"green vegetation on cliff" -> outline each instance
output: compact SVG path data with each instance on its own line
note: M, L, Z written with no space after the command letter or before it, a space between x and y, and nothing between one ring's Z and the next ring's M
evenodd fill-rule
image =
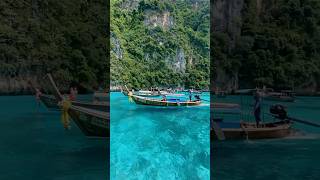
M67 84L73 82L89 89L100 85L105 86L107 82L108 76L109 63L107 57L108 30L106 29L107 25L107 3L102 0L69 0L65 1L47 0L20 0L18 1L0 1L0 77L4 79L23 79L29 77L40 81L46 72L52 72L56 78Z
M126 85L137 88L160 87L175 87L198 88L209 88L209 44L209 1L193 0L182 1L166 0L137 0L133 1L125 0L111 0L111 81L112 85Z
M320 1L314 0L286 0L272 1L264 0L260 1L254 0L244 0L244 4L241 12L242 16L240 21L230 23L237 23L240 28L240 35L236 34L236 38L232 40L232 32L223 32L215 31L212 37L213 45L213 58L219 61L219 66L228 74L237 75L239 79L239 84L240 88L260 86L264 85L280 89L285 88L310 89L315 90L320 87Z

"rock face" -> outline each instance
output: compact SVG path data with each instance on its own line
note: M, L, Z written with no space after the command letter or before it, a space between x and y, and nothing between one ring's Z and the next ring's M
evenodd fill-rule
M166 58L166 62L175 72L179 72L184 73L186 69L186 63L188 62L186 62L184 50L181 48L179 49L177 49L176 52L175 56L169 56Z
M111 32L111 44L113 45L111 50L113 51L116 57L116 58L121 59L123 58L123 51L121 47L120 41L119 40L115 35L115 34Z
M160 13L158 11L152 10L146 10L144 13L145 16L144 21L145 26L152 27L150 28L160 27L167 30L168 29L172 28L174 25L174 19L171 15L169 11L165 11Z
M32 91L29 84L28 85L28 81L35 83L37 82L35 76L23 76L13 77L15 78L2 76L0 78L0 94L6 94L10 95L21 94L31 94L32 92Z
M212 71L214 75L213 85L221 89L229 91L240 88L253 88L256 86L261 87L265 85L277 90L284 89L293 89L300 94L315 94L320 88L319 71L310 71L309 67L315 67L319 68L318 60L320 55L307 49L312 48L318 49L319 47L314 40L318 38L313 34L319 27L313 19L320 18L313 13L320 11L319 2L274 0L215 0L211 5L211 39L213 43L211 57L215 67ZM313 25L309 27L309 20Z
M127 10L131 11L135 9L137 9L137 8L139 5L140 0L124 0L122 4L121 3L121 7L124 9L128 9Z
M214 31L219 32L223 32L227 33L230 37L232 46L229 47L233 48L234 46L234 41L236 37L240 35L241 31L241 23L242 25L241 18L242 14L241 13L244 4L244 0L215 0L214 3L211 3L211 7L212 15L211 24Z
M214 3L211 3L211 21L212 31L224 33L228 35L229 42L228 49L229 53L235 46L235 42L236 38L240 36L242 23L241 20L241 16L242 16L241 12L243 8L244 4L244 0L215 0ZM216 67L215 78L212 82L214 83L213 85L214 89L217 87L221 89L229 90L238 88L238 78L237 74L231 74L222 69L220 63L223 59L212 59Z
M182 1L168 0L141 0L130 3L129 0L114 1L111 5L114 11L112 18L114 23L111 26L112 35L111 40L112 46L111 57L111 84L120 85L124 84L136 88L147 88L156 86L163 87L172 87L183 86L197 88L208 88L209 84L208 76L202 77L203 74L208 73L209 59L209 14L209 1L197 0L186 0Z

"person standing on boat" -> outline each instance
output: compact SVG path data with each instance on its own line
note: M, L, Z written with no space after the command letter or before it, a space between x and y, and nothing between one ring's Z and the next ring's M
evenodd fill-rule
M189 91L189 99L191 102L192 98L192 91L189 89L188 93Z
M259 92L258 93L258 90L254 96L255 103L254 106L254 115L256 122L257 127L259 127L259 125L261 121L261 96Z
M40 97L42 94L42 93L37 87L36 89L36 98L39 102L40 101Z

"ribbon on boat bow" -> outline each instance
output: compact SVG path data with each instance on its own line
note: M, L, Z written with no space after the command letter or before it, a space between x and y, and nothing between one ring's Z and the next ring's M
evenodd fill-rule
M63 100L62 103L62 113L61 120L63 125L65 129L69 129L70 128L70 124L68 110L69 110L71 106L71 102L68 100Z

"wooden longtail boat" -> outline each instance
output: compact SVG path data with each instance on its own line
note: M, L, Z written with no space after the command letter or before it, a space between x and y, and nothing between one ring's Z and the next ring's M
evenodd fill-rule
M240 108L240 105L239 104L227 103L213 103L212 101L211 106L213 108L218 108L216 109L221 108Z
M259 90L261 93L264 100L272 101L287 102L294 102L295 100L295 93L291 91L285 90L279 91L281 92L276 92L271 88L264 88L266 89L261 89Z
M53 96L44 94L40 94L42 95L39 95L39 97L41 101L48 109L53 109L57 110L61 109L59 108L57 99Z
M139 90L141 91L133 92L132 91L133 95L135 95L145 97L160 97L158 96L166 94L168 93L161 91L163 92L159 91L147 91ZM126 85L125 88L121 88L121 93L122 91L123 95L128 96L129 92L130 92L128 88L127 87Z
M99 137L109 137L110 133L110 127L109 122L110 116L109 118L109 113L95 110L81 107L72 105L68 110L68 112L72 119L86 136Z
M134 95L145 97L158 97L163 94L160 93L160 91L140 91L142 90L139 91L134 93Z
M82 107L96 110L100 111L109 112L109 103L107 102L98 102L100 101L92 102L87 102L75 101L71 101L72 105L78 106Z
M288 102L294 102L295 100L294 96L288 95L287 93L279 92L281 93L274 92L272 93L268 93L263 96L264 99L266 100L273 101Z
M62 109L62 110L70 115L72 119L86 136L99 137L109 137L110 132L109 118L110 120L109 113L109 107L108 109L109 104L108 103L104 103L104 105L103 105L96 103L87 103L75 101L70 102L71 106L65 110L62 104ZM64 104L64 100L50 74L48 74L48 76L52 85L54 89L54 93L57 101L62 102L63 105Z
M136 104L146 105L155 106L196 106L201 104L201 102L200 100L190 101L182 101L176 100L172 101L168 100L164 101L160 99L156 99L144 97L133 95L129 95Z
M28 81L29 86L35 95L37 99L38 99L49 109L58 110L61 108L59 108L57 99L52 95L44 94L37 88L34 85L31 81Z
M280 120L282 121L278 121L270 123L263 123L259 125L259 128L257 128L255 123L248 123L240 122L242 123L230 122L216 122L218 125L224 136L226 140L235 139L262 139L279 138L283 138L291 135L292 131L292 122L289 120ZM211 128L211 138L214 139L218 139L218 138L215 132Z
M78 106L91 109L107 112L109 112L109 102L97 102L99 101L91 102L87 102L75 101L71 101L72 105ZM53 88L53 93L58 101L62 101L64 99L57 87L51 75L49 74L47 74L51 83L51 84Z

